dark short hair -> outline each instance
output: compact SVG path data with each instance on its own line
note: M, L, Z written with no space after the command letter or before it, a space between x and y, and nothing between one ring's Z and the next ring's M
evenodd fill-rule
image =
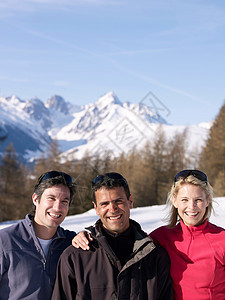
M52 187L52 186L63 185L69 188L70 192L70 200L69 205L70 205L76 192L76 185L71 176L65 173L57 171L49 171L40 175L34 188L34 192L37 196L38 201L40 201L42 195L45 190L46 189Z
M111 173L107 173L99 175L92 181L92 193L94 202L96 203L96 201L95 192L103 187L108 190L112 189L116 187L123 187L128 200L131 194L130 195L130 190L128 184L126 180L121 174L114 172L109 172Z

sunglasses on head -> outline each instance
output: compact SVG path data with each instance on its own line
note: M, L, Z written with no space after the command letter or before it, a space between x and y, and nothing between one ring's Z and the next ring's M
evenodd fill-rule
M60 176L63 177L66 182L66 183L70 184L68 183L73 183L73 178L69 175L63 172L53 171L49 171L51 172L48 172L40 176L38 180L38 184L39 184L47 179L58 177Z
M175 175L174 180L174 186L175 184L180 178L184 179L191 175L202 181L207 183L208 181L206 174L198 170L183 170L181 171Z
M126 185L128 185L128 184L126 180L121 174L114 172L109 172L111 173L107 173L102 175L98 175L92 182L92 187L103 180L103 179L107 177L111 179L121 180L125 182Z

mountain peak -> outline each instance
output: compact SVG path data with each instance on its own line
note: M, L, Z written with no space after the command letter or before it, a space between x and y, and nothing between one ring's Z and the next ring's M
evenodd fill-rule
M37 120L41 118L41 114L48 114L47 109L45 108L43 103L39 98L35 97L33 98L27 102L26 103L25 108L24 106L24 111L25 111L32 116Z
M24 108L24 111L28 113L34 120L38 121L43 120L41 121L43 129L44 128L48 128L51 124L52 123L49 119L49 112L47 108L46 108L44 104L39 98L35 97L33 98L27 102Z
M98 99L95 103L99 108L100 110L106 107L108 107L113 104L117 104L118 105L123 106L122 102L119 99L114 92L110 91L112 92L107 93Z
M21 104L19 103L23 103L26 101L21 100L18 96L14 95L10 96L4 97L6 98L4 99L14 105Z
M68 103L66 103L66 102L63 97L62 97L58 95L53 95L51 98L46 101L45 105L47 108L51 108L60 112L65 113L63 114L68 114L69 110Z

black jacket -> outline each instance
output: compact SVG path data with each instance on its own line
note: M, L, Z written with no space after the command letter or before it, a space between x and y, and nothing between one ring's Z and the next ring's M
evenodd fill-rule
M131 219L130 224L134 227L135 240L133 252L123 267L109 246L106 239L101 230L101 221L97 220L95 227L90 227L91 232L94 239L88 252L81 249L77 249L71 246L66 249L61 256L58 265L57 276L53 293L52 300L73 300L71 299L96 300L127 299L134 300L169 300L173 299L172 292L172 282L170 276L170 262L167 254L165 250L159 246L155 246L151 240L141 229L140 225Z

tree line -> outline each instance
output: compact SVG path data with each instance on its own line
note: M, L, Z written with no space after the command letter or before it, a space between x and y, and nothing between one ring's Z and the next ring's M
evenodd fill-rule
M150 141L140 150L134 148L127 154L123 153L118 157L114 157L110 151L105 152L104 155L93 155L87 152L81 160L75 159L61 162L60 155L61 152L56 140L51 144L47 152L35 162L35 165L31 168L21 163L12 144L8 146L2 158L0 165L0 222L10 220L24 218L26 213L32 211L32 201L31 197L33 192L34 186L40 174L49 170L59 170L68 173L74 178L77 185L77 192L74 198L69 211L70 215L81 213L86 211L92 208L91 182L97 175L112 171L120 172L128 181L134 200L134 207L148 206L162 204L166 202L167 194L170 188L175 174L179 171L186 168L198 168L205 172L214 188L214 192L215 196L225 196L225 187L224 183L225 175L225 103L214 121L204 148L199 152L194 148L191 153L187 151L188 147L187 128L184 132L175 134L172 138L168 138L160 125L155 133L154 138Z

